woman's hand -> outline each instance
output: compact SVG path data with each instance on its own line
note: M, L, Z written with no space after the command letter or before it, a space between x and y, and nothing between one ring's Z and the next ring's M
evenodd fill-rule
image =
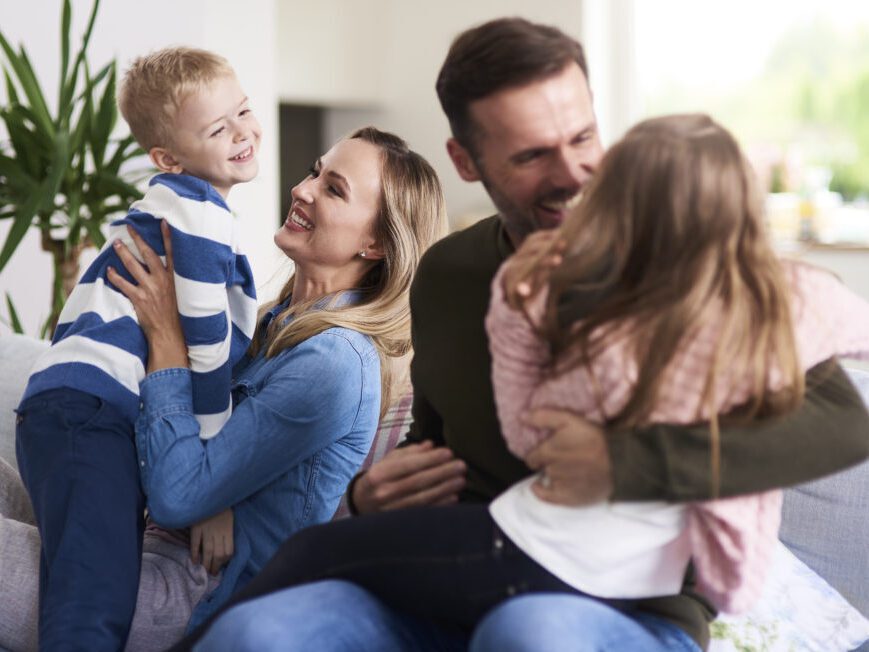
M233 525L234 521L232 509L230 508L191 527L190 543L191 559L194 564L202 564L211 575L216 575L220 570L231 558L234 553Z
M107 278L131 301L149 345L148 366L149 373L160 369L189 366L187 349L180 323L174 283L174 269L171 240L168 224L162 219L161 229L166 255L165 266L154 251L131 226L126 227L143 258L144 266L132 254L125 244L119 239L113 242L114 249L126 269L138 283L130 283L110 266L107 271Z
M525 311L529 300L548 282L551 271L562 263L562 254L566 245L560 237L560 229L549 229L537 231L528 236L516 252L507 260L502 280L505 299L513 309Z

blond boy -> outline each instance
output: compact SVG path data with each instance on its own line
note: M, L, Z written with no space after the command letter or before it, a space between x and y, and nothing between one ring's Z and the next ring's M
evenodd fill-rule
M142 542L144 501L138 472L147 473L147 460L137 458L133 427L139 411L139 383L146 373L148 350L131 303L108 281L107 272L112 267L128 278L111 242L123 238L132 249L126 227L133 226L155 250L162 253L161 220L167 221L172 235L179 311L194 374L193 405L204 438L217 433L230 414L230 369L246 350L255 326L256 301L251 269L238 246L237 223L225 202L231 188L256 176L261 129L227 60L210 52L186 48L169 48L135 60L123 79L118 97L119 107L132 132L159 171L142 200L134 203L125 218L111 224L107 243L74 290L63 309L50 349L37 361L18 409L17 450L21 474L31 498L42 540L40 575L39 633L40 649L118 650L124 647L136 604Z

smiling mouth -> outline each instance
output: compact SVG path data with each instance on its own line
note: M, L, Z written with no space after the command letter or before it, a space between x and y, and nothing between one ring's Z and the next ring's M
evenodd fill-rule
M315 227L312 223L302 217L294 210L290 212L288 217L288 221L306 230L311 230Z
M249 147L237 155L230 158L229 161L242 162L246 162L253 158L254 153L253 146L249 146Z
M583 193L579 192L567 199L557 201L553 200L544 200L537 202L537 206L549 212L561 212L570 210L577 206L581 199Z

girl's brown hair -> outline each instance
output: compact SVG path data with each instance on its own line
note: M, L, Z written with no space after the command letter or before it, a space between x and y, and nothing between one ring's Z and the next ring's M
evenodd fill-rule
M662 378L678 350L703 328L714 328L718 335L710 367L704 380L701 405L711 414L711 450L713 496L718 492L719 439L716 390L724 379L751 379L751 401L739 411L745 417L782 413L798 406L804 391L804 376L798 359L789 303L789 289L778 260L763 230L762 203L753 172L732 135L706 115L675 115L647 120L634 127L607 153L575 212L562 224L562 238L568 245L561 265L551 274L549 299L541 327L557 359L566 361L565 368L587 363L615 337L628 337L637 367L637 379L629 400L609 424L616 427L646 424L657 399ZM558 308L576 291L602 292L591 315L575 326L563 323ZM771 374L782 373L785 390L769 390Z

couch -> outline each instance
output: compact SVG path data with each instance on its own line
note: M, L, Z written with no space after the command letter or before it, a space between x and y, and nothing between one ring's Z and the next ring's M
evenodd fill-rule
M862 614L869 615L869 461L830 477L786 490L780 539L791 552L822 578ZM0 456L15 465L14 438L15 408L19 399L34 359L46 346L45 342L18 335L0 335ZM382 423L366 464L376 461L399 441L409 419L410 398L404 395L393 406ZM869 403L869 371L848 370L855 383ZM750 648L741 642L735 642L732 649L779 649L774 646L752 643L755 647ZM717 636L726 636L731 627L723 625L713 629ZM869 642L858 648L861 652L869 652Z

